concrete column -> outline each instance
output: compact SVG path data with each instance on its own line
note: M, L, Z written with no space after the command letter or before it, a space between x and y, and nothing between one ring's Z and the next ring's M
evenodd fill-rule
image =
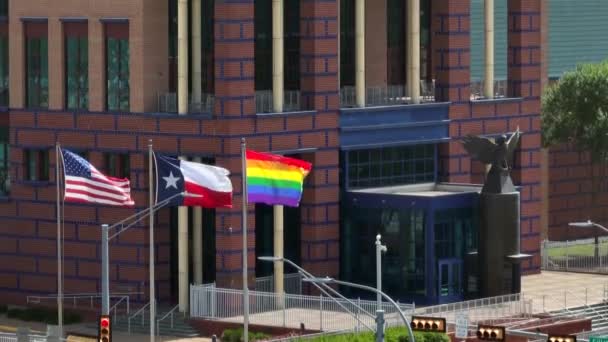
M485 0L484 5L484 15L485 37L485 70L484 93L484 97L489 99L494 98L494 0Z
M203 284L203 247L202 240L203 242L202 213L202 207L193 207L193 258L194 280L194 284ZM200 163L202 158L196 157L193 161Z
M280 258L284 257L284 207L281 205L274 205L274 256ZM284 291L284 261L275 261L274 264L274 278L275 292L281 295Z
M355 81L356 93L356 102L358 107L365 107L366 100L365 95L366 91L365 86L365 0L355 0L355 31L356 35L355 46L356 51L355 60L355 67L356 77Z
M412 103L416 104L420 102L420 0L407 0L407 43L406 45L407 49L407 91Z
M192 20L192 65L192 102L197 105L201 103L202 72L201 57L202 52L201 37L202 32L201 25L201 0L192 0L191 16Z
M188 112L188 0L179 0L178 5L178 111L179 115L186 115ZM185 312L188 310L188 250L188 207L178 207L178 275L178 296L179 312Z
M283 112L284 92L284 0L272 0L272 16L273 20L272 27L273 44L272 48L273 52L273 110L276 112Z

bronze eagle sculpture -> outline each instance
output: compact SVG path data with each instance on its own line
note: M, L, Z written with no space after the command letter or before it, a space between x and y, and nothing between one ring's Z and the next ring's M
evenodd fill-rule
M496 138L494 142L487 138L469 135L462 139L462 143L465 149L473 159L477 160L485 164L491 164L491 168L487 175L484 185L482 189L482 193L492 193L496 194L503 193L515 192L516 190L510 177L510 171L512 168L512 164L514 153L519 143L521 133L518 126L517 129L507 140L506 134Z

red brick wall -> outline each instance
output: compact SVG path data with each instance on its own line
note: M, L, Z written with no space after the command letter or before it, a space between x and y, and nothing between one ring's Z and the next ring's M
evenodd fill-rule
M564 145L549 149L549 223L548 236L549 240L570 240L593 237L597 235L606 235L602 230L595 228L580 228L568 227L568 222L584 221L588 219L603 225L608 224L608 212L606 208L608 204L608 185L607 180L608 168L592 164L588 153L580 152L571 146Z
M451 120L449 130L452 141L441 145L439 149L440 180L461 183L483 183L483 165L470 160L459 139L469 134L478 135L490 135L511 132L518 127L524 132L519 150L516 154L515 169L512 174L515 185L521 185L521 222L522 252L535 255L532 260L523 263L524 273L540 272L540 84L540 1L509 0L508 54L509 98L484 101L470 101L470 94L470 0L440 0L432 2L432 35L437 82L436 95L439 101L451 101L449 116Z

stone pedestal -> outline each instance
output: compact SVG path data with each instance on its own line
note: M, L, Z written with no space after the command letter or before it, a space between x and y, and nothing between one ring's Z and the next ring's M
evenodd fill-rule
M479 246L479 273L482 297L497 296L514 292L520 281L519 258L512 258L520 254L520 196L519 192L500 193L496 194L483 192L480 196L480 207Z

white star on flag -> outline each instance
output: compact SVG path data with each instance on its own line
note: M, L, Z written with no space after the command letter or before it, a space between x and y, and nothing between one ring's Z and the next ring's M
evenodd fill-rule
M166 181L166 185L165 189L167 189L171 187L173 187L176 189L178 189L177 185L177 181L181 180L180 179L179 177L175 177L171 171L169 176L167 177L161 177Z

